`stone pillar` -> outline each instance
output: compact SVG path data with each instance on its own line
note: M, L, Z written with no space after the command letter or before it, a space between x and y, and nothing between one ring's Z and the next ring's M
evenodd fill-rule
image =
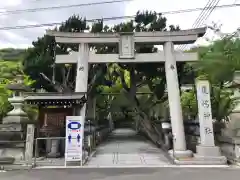
M60 140L58 139L54 139L50 140L50 145L51 143L50 150L50 151L47 155L47 157L52 158L56 158L60 156L59 148Z
M32 160L33 156L33 152L34 136L35 126L32 124L28 124L27 127L26 145L25 146L25 160L28 165L32 165L33 161Z
M89 48L88 44L81 43L80 45L79 43L79 54L77 64L77 74L76 79L75 92L83 92L87 93L88 87L88 68L89 52ZM84 121L83 126L85 123L85 121L87 104L86 102L80 109L76 109L76 114L82 116ZM83 137L84 139L84 136ZM84 143L84 140L83 141Z
M75 92L87 92L88 86L88 66L89 52L89 48L88 44L87 44L81 43L83 44L79 44L79 57L77 63L77 72L76 81ZM80 111L80 115L85 119L86 111L86 102L83 107L82 107Z
M95 96L93 99L93 118L95 124L96 122L96 105L97 101Z
M226 164L226 158L222 156L221 155L220 148L216 146L215 145L212 115L211 107L210 92L210 86L208 81L206 80L197 80L196 83L197 92L198 108L198 114L200 126L200 145L196 147L197 154L195 154L195 158L200 158L206 160L208 159L216 161L217 160L222 164Z
M46 139L46 147L47 157L50 158L56 158L60 156L59 147L58 149L60 142L60 140L55 140L51 139L51 137L55 136L53 137L59 136L60 132L56 131L58 132L56 134L55 127L53 130L52 127L48 125L48 113L45 113L44 116L44 123L42 127L41 128L41 132L45 134L45 137L47 137L50 139ZM58 146L57 147L57 148L54 147Z
M200 128L201 145L204 146L215 146L214 137L213 126L212 117L211 106L210 95L210 91L209 82L206 80L198 80L196 83L197 92L198 106L198 113Z
M174 157L178 157L181 158L192 156L192 152L188 150L186 150L186 144L184 128L182 114L182 110L180 100L180 94L178 78L176 63L175 57L174 54L174 46L172 42L167 42L164 44L165 66L167 84L168 98L170 110L171 123L173 136L173 141L174 146L173 150L170 150L169 154L174 154Z
M107 117L107 118L109 122L109 128L110 132L112 132L114 128L114 125L112 119L112 115L110 111Z
M79 47L79 55L77 63L77 72L76 81L75 92L87 92L88 74L88 65L89 53L89 49L88 44L80 44Z
M171 139L172 139L171 132L171 126L170 122L166 121L163 121L161 124L164 135L164 146L169 149L173 147L172 146Z

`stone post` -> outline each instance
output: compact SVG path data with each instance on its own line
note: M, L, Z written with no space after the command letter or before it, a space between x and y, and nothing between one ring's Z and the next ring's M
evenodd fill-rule
M222 164L226 164L226 158L223 156L221 156L220 148L216 146L215 145L214 135L213 126L212 114L210 96L210 86L208 81L206 80L197 80L196 83L197 92L198 108L198 113L200 128L200 143L201 144L196 147L197 155L196 153L194 157L202 159L207 160L207 159L216 161L217 160Z
M198 114L200 126L200 130L201 144L203 146L215 146L214 137L213 126L212 117L211 106L210 95L210 91L209 82L206 80L198 80L196 83L197 92L198 106Z
M186 149L186 144L184 128L182 114L182 110L180 100L180 94L178 78L176 63L176 62L174 54L174 46L172 42L167 42L164 44L165 66L167 84L168 98L170 110L171 123L173 136L173 144L174 149L170 150L170 154L174 154L174 157L181 158L193 156L191 151Z
M162 122L161 124L164 135L164 146L168 149L172 148L171 139L172 137L170 133L171 131L171 126L170 122L166 121L162 121Z
M50 142L51 147L50 145L50 151L47 155L47 157L52 158L56 158L60 156L59 148L60 140L58 139L52 139Z
M28 165L32 165L33 152L34 136L35 126L32 124L28 124L27 127L26 143L25 148L25 160Z
M108 132L112 132L114 128L113 120L112 119L112 115L110 111L107 117L107 118L109 122L109 129L110 131Z

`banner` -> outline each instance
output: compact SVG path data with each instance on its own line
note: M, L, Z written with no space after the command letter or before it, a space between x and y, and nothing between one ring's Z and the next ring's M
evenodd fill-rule
M82 163L83 155L83 151L84 133L84 121L82 116L67 116L66 119L66 133L65 152L65 161L81 161Z

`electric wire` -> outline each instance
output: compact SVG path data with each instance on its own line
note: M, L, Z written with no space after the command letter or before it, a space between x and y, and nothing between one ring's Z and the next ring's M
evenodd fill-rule
M0 27L0 30L10 30L21 29L34 28L45 27L49 27L59 25L60 25L64 22L55 22L51 23L47 23L37 24L21 25L17 26L12 26ZM128 19L132 19L136 17L135 15L131 15L129 16L119 16L107 17L91 19L88 19L85 21L90 22L94 22L98 20L109 21L113 20ZM172 14L189 13L191 12L203 10L205 8L194 8L192 9L184 9L172 11L168 11L162 12L157 13L157 14L162 15ZM215 9L229 8L236 7L240 7L240 4L228 4L226 5L216 6Z
M206 13L203 17L202 15L201 21L198 22L195 27L192 28L196 28L203 25L203 21L204 23L209 17L212 13L218 4L219 4L220 0L214 0L212 4L211 3L212 7L211 5L212 8L207 12ZM188 45L184 45L181 49L182 51L186 49L187 46L188 48Z
M69 5L56 6L48 7L37 8L25 9L9 10L8 11L0 12L0 15L6 15L13 14L26 13L42 11L51 10L62 9L78 7L92 6L99 5L111 4L116 3L126 2L135 1L133 0L113 0L111 1L94 2L88 3L77 4Z
M210 11L215 0L209 0L201 12L198 16L197 18L194 22L192 26L192 28L195 28L206 14L209 10ZM180 45L179 44L178 49L182 51L186 46L187 45Z

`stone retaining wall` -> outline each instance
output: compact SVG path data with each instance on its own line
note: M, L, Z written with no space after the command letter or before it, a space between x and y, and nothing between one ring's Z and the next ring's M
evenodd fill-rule
M240 137L231 137L222 136L218 137L219 146L223 155L227 157L228 161L229 161L233 163L239 163L240 165Z

